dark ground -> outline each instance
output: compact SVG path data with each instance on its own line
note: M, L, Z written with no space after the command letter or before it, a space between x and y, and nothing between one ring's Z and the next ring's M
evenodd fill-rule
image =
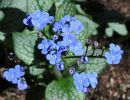
M111 38L108 38L104 37L104 34L100 34L98 37L94 37L94 39L98 40L101 45L107 44L114 41L117 43L119 43L122 47L124 51L124 55L122 60L120 64L118 65L109 65L100 76L99 80L99 84L97 88L94 90L88 95L87 96L87 100L130 100L130 45L129 47L130 39L130 32L129 35L125 37L118 36L116 35ZM88 13L93 16L93 18L96 22L100 23L101 27L100 29L99 27L99 33L104 33L103 31L107 22L115 19L120 22L122 22L126 24L127 25L127 29L130 30L130 22L129 20L130 10L129 10L124 13L120 12L123 11L118 9L124 9L122 8L128 9L130 8L129 1L130 0L87 0L87 2L86 4L82 3L81 4L84 9ZM3 91L0 91L0 100L26 100L26 97L25 97L27 93L19 91L13 88L8 88ZM33 99L29 99L32 100L39 100L35 98ZM115 4L118 3L120 3L120 8L118 4ZM124 1L126 5L124 7ZM113 3L114 1L117 3ZM122 1L122 6L121 4Z

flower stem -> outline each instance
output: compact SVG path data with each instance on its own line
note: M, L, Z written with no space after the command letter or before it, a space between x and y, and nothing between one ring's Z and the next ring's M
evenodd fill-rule
M54 67L54 72L57 79L60 80L62 77L62 75L60 71L59 71L55 68Z

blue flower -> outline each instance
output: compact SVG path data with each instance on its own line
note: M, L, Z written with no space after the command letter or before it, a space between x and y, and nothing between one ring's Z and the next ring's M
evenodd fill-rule
M52 16L48 16L50 15L46 12L41 12L40 10L36 10L34 13L30 14L29 15L29 16L24 19L23 22L24 24L30 26L31 25L32 26L33 25L34 26L36 30L40 30L44 28L47 24L52 22L54 19L54 17Z
M106 52L105 54L106 62L109 64L119 64L122 57L122 55L117 53L111 52Z
M78 20L74 17L69 17L71 16L67 15L63 17L62 17L59 22L55 22L53 26L53 30L54 32L63 33L62 36L64 36L66 34L74 32L74 33L79 34L83 29L83 24Z
M72 45L76 43L76 38L74 34L70 34L65 36L64 35L63 40L67 46L68 46Z
M55 64L60 62L61 60L61 54L60 53L56 53L56 51L51 51L49 55L48 53L46 56L47 60L49 60L50 64L54 65Z
M62 30L63 33L60 35L64 37L67 36L68 36L72 34L71 32L72 32L68 26L69 25L67 25L63 27Z
M72 45L70 45L70 50L76 55L83 55L84 49L83 51L82 43L81 43L77 41L78 42L76 42Z
M58 36L57 35L53 35L52 39L54 40L54 41L58 39Z
M58 71L60 71L64 70L64 62L60 62L56 64L56 67Z
M66 45L65 41L61 41L57 42L57 50L60 54L61 53L65 51L67 51L67 43Z
M83 91L84 93L88 93L90 90L88 89L90 88L84 87Z
M55 49L57 47L53 40L48 41L45 37L45 40L44 38L40 44L38 44L38 49L42 49L41 53L43 54L47 54L49 50L50 52L51 49Z
M96 88L97 83L98 85L97 77L97 73L93 72L95 73L87 73L87 77L92 88Z
M28 15L27 15L25 19L24 17L23 23L28 26L31 27L33 27L33 25L31 21L32 17Z
M87 63L88 61L88 57L84 56L82 56L81 59L82 63Z
M15 75L16 70L12 68L11 67L8 71L4 71L3 73L3 77L8 81L14 83L12 84L16 84L18 80L16 76Z
M66 24L68 21L68 23L74 18L72 17L71 17L68 15L65 16L60 19L60 21L61 23Z
M83 26L81 22L78 20L72 20L70 23L70 28L74 33L78 34L83 30Z
M74 75L75 73L75 68L71 67L70 69L69 67L69 73L70 75Z
M60 33L64 25L65 24L63 24L59 22L55 22L53 26L53 31L56 32Z
M110 49L110 52L121 54L123 53L123 52L120 47L119 45L116 45L112 43L108 46L110 46L109 51Z
M28 86L25 80L19 79L17 83L17 86L19 90L24 90L28 88Z
M110 46L109 51L105 53L106 62L109 64L119 64L122 57L123 50L122 52L121 48L117 45L115 45L111 43Z
M19 65L16 65L15 68L15 72L14 73L16 78L20 78L25 75L24 70L25 69L21 66Z
M73 76L74 81L74 85L75 85L77 90L80 92L82 92L84 89L84 87L88 87L89 86L89 82L85 73L83 72L79 74L77 73L76 72Z

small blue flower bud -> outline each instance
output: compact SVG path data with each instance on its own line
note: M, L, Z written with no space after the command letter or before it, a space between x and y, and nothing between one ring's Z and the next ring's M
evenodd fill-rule
M70 75L74 75L75 73L75 68L71 67L70 69L69 67L69 73Z
M99 45L97 41L94 41L94 46L95 48L99 46L97 45Z
M88 57L84 56L81 57L81 62L83 63L87 63L88 61Z
M54 41L58 39L58 36L57 35L53 35L52 39L54 40Z

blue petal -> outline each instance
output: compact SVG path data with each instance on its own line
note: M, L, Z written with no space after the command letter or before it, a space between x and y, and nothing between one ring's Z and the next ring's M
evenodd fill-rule
M20 70L20 65L16 65L15 68L16 70Z
M27 24L27 20L26 17L23 21L24 24L27 25L29 24Z
M78 85L77 87L76 85L76 89L80 92L82 92L84 88L83 87L82 85Z
M117 59L113 61L113 64L119 64L120 63L120 59Z
M38 49L44 49L44 45L41 43L39 44L38 45Z
M82 86L88 87L90 83L89 82L87 78L85 81L84 79L82 84L84 85Z
M6 79L7 76L9 76L9 72L8 71L4 71L3 74L3 75Z
M52 55L49 54L46 56L47 60L48 60L52 59Z
M54 65L55 63L55 61L53 60L48 61L50 62L50 64Z
M49 52L45 49L44 49L40 52L43 54L47 54Z
M96 84L93 82L91 82L91 84L92 88L96 88Z
M108 64L112 64L112 60L108 59L106 59L106 61Z
M18 80L15 78L13 78L12 81L13 84L16 84Z
M9 71L10 74L12 74L16 71L15 70L14 68L10 68Z
M74 80L79 79L80 79L80 75L77 73L76 72L73 76Z

